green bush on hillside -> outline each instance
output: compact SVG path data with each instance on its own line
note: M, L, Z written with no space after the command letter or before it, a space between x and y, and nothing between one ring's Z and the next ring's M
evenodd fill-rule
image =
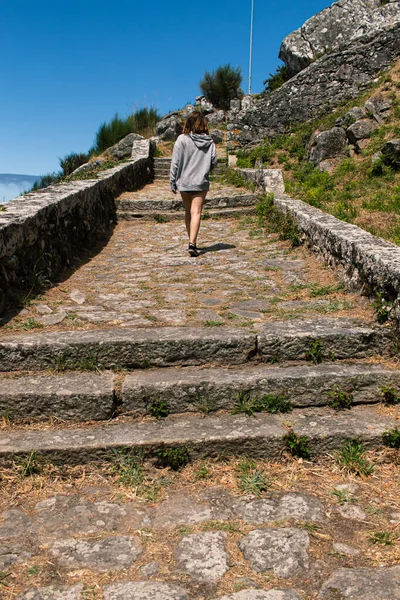
M80 166L88 162L90 158L91 154L89 153L70 153L63 158L59 158L59 162L61 167L63 171L63 176L68 176L76 169Z
M201 90L204 95L216 108L224 110L229 110L230 106L230 101L235 98L242 97L243 93L241 89L242 76L240 67L234 68L229 64L227 64L217 68L213 73L205 72L202 80L199 85Z
M155 108L143 108L136 111L124 119L120 117L117 113L112 120L107 123L103 123L99 128L96 134L92 151L96 154L100 154L113 145L117 143L122 139L131 133L137 133L146 137L151 137L155 132L155 128L157 121L161 118Z
M264 93L269 93L281 87L284 83L290 79L289 71L286 65L282 65L277 67L275 73L270 73L269 76L263 83L265 87Z

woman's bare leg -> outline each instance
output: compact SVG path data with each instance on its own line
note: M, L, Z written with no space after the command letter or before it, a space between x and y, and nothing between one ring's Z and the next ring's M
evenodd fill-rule
M207 193L207 191L202 192L193 193L181 192L181 194L185 208L185 224L189 239L189 243L196 245L197 238L200 227L202 210Z

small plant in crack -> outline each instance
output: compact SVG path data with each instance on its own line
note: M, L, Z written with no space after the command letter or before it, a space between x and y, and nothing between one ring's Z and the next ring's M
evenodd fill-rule
M373 544L392 545L394 542L394 534L393 532L385 531L379 531L370 536L369 541Z
M356 498L346 489L341 490L339 489L335 489L332 493L332 495L336 497L338 504L343 505L349 503L354 503L356 502Z
M267 394L260 400L261 409L267 412L272 414L279 413L284 413L291 412L293 409L292 403L290 401L289 396L287 392L281 392L278 394Z
M211 412L216 410L216 403L214 399L206 395L206 393L198 390L196 393L196 398L194 402L194 406L198 412L205 416Z
M323 345L320 339L315 339L317 340L310 341L306 353L306 359L316 364L320 364L323 359Z
M188 450L186 446L178 447L169 447L162 445L155 453L159 466L164 467L169 467L173 470L176 471L187 464L190 459Z
M117 449L113 449L111 456L112 468L112 472L116 474L119 483L136 488L140 487L143 483L144 479L143 462L143 458L142 454L133 449L124 447Z
M336 410L341 410L350 409L352 405L353 400L353 396L351 390L343 390L340 385L335 385L332 391L326 392L330 399L329 404L330 407Z
M387 322L390 318L393 306L393 302L386 299L383 292L378 292L375 299L372 304L375 311L376 316L378 323L382 324Z
M290 452L294 456L298 458L310 459L311 455L309 444L309 439L305 436L298 436L294 431L290 431L283 439L284 439L286 447Z
M42 473L43 465L41 460L36 451L31 451L29 455L25 458L20 459L18 465L20 469L20 473L21 477L27 477Z
M383 442L385 445L391 448L400 448L400 430L397 428L396 428L385 431L382 436Z
M383 400L386 404L392 405L399 404L400 402L400 395L399 391L395 389L392 385L383 385L381 388L381 393Z
M232 414L238 414L242 413L248 416L253 416L256 411L257 413L257 401L253 398L251 398L250 392L241 391L238 395L237 400L236 400L232 409Z
M167 417L170 411L168 403L166 400L154 399L148 403L147 408L149 414L159 420Z

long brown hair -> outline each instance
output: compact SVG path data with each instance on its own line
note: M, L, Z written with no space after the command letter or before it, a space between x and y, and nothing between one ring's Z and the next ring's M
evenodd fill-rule
M208 124L205 118L201 112L193 112L187 119L184 125L183 134L195 133L196 134L209 134Z

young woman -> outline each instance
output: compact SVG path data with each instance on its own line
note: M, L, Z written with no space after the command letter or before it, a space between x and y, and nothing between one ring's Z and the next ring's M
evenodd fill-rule
M171 190L175 195L179 190L185 207L185 222L189 240L188 253L195 258L200 254L196 245L200 224L202 208L209 188L209 172L217 163L215 144L209 134L207 122L201 113L195 111L187 120L183 128L183 132L177 139L173 151L170 173Z

